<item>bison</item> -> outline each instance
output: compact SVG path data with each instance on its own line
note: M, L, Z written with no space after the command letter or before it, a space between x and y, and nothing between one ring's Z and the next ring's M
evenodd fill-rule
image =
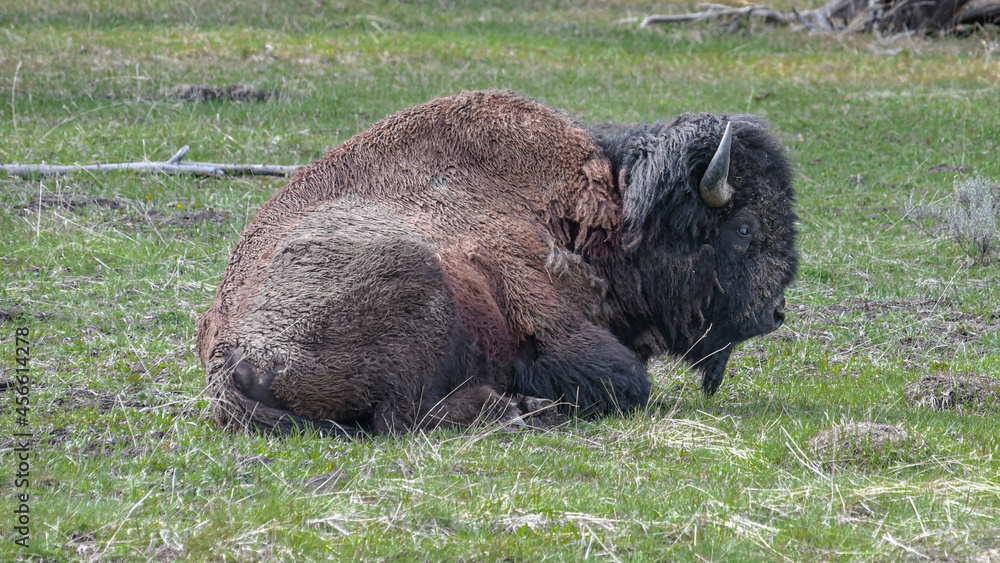
M564 113L509 91L465 92L400 111L336 147L277 192L241 234L211 307L199 318L197 344L218 423L284 431L307 427L338 435L399 433L411 430L468 425L481 420L518 421L534 398L555 401L576 413L598 415L631 411L648 403L647 360L668 353L686 359L702 373L705 393L717 391L734 345L778 328L784 320L784 291L797 271L791 166L762 121L750 116L683 115L668 122L635 125L615 136L588 129Z

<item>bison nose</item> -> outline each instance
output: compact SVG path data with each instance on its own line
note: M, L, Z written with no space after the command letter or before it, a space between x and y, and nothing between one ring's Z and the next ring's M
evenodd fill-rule
M785 319L785 300L783 296L780 301L775 307L773 314L773 329L779 328L783 323Z

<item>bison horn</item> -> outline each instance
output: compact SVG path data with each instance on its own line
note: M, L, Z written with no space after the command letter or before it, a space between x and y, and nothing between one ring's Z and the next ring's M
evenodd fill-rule
M732 142L732 129L731 122L728 122L723 137L717 150L702 178L700 184L700 195L703 201L710 207L716 208L724 205L732 199L734 191L728 180Z

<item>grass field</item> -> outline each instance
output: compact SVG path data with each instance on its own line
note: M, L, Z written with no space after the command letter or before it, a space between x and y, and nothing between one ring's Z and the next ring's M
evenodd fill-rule
M632 2L442 2L80 1L27 0L0 5L0 163L88 163L167 158L187 143L189 160L282 164L307 163L390 112L463 89L511 87L590 122L663 120L684 111L747 112L767 115L798 168L801 270L790 292L787 326L736 351L719 395L703 398L694 374L669 357L652 367L654 401L627 419L574 420L548 431L509 433L495 427L349 442L302 436L283 438L225 433L211 423L202 370L194 353L195 320L211 301L239 232L283 181L257 178L208 179L120 173L25 179L0 176L0 385L6 386L0 408L0 560L578 560L933 560L1000 561L1000 402L936 410L909 401L906 387L931 374L945 378L1000 375L1000 253L976 259L933 218L913 219L914 202L946 207L956 185L975 177L1000 184L1000 57L995 30L960 39L907 39L884 45L870 37L815 37L756 24L735 34L700 26L648 29L612 24L620 18L694 7ZM838 466L808 447L815 434L848 421L897 425L913 437L907 444ZM26 427L15 403L16 335L27 327L32 381ZM183 101L179 85L256 87L262 100ZM28 488L17 487L16 432L32 432ZM30 493L30 548L17 545L17 493Z

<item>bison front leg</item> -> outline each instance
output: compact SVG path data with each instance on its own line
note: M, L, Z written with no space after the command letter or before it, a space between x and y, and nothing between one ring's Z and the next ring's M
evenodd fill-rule
M646 375L646 365L634 354L605 329L589 325L578 331L559 337L535 338L523 343L515 361L514 391L525 395L558 401L586 415L602 415L630 411L645 405L649 398L651 385Z

